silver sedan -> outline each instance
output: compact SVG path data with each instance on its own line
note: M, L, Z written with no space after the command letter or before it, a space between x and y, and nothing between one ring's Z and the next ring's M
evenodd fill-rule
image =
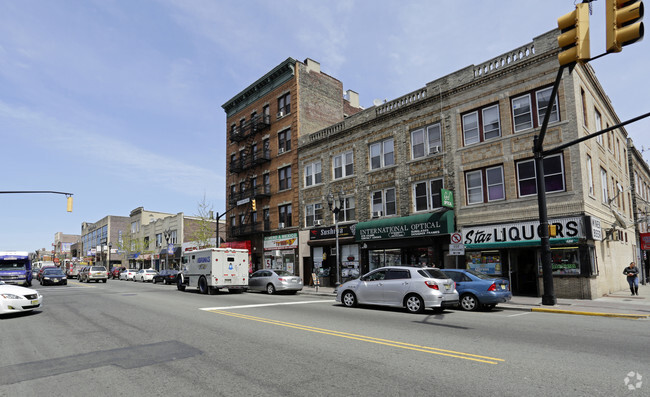
M273 294L277 292L288 292L294 294L303 289L303 282L301 278L287 271L279 270L264 269L254 272L249 278L249 285L247 289L257 291L265 291L269 294Z

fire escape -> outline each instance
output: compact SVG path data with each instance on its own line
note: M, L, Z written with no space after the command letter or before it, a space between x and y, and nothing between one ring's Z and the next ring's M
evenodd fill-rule
M230 172L237 175L240 182L237 186L237 192L229 192L228 204L231 208L236 207L235 212L237 216L235 227L229 224L230 236L235 237L243 237L269 229L268 221L259 216L263 213L261 204L271 195L268 173L264 174L261 167L272 159L268 140L263 141L259 139L260 133L270 128L270 114L259 115L255 114L250 119L231 129L229 135L230 142L238 142L240 146L239 157L230 161Z

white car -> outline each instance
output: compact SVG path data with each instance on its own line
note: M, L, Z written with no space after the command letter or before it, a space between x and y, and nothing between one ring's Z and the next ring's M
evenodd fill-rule
M119 280L133 280L133 279L135 275L138 271L138 269L127 269L120 273L119 278Z
M147 281L152 282L155 275L159 274L156 270L152 269L141 269L134 275L133 280L134 281L140 281L145 282Z
M5 284L3 281L0 281L0 314L15 313L20 312L31 311L40 307L41 307L43 297L35 290L18 286Z

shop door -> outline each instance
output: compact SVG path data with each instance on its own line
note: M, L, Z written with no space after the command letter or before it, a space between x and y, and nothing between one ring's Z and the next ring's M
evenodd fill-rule
M538 296L537 285L537 275L536 254L534 249L523 249L521 250L512 250L510 256L511 281L512 279L511 287L513 295L528 296Z

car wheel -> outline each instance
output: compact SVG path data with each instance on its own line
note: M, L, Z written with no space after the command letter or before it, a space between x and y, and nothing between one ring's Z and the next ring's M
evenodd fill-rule
M474 311L478 309L479 308L479 304L478 300L474 295L470 294L465 294L461 296L460 301L460 305L463 310L470 311Z
M177 289L180 291L185 291L185 285L182 284L182 280L183 279L179 278L177 280Z
M351 291L345 291L342 296L341 301L344 306L349 307L356 307L357 305L357 299L355 294Z
M152 279L152 284L156 284L157 282L155 278Z
M40 284L42 286L43 286L43 282L41 279Z
M208 289L207 282L205 278L206 277L201 277L199 280L198 284L199 290L201 294L206 294L208 293Z
M416 295L410 295L406 298L405 303L405 305L408 311L412 313L421 313L423 312L425 308L424 306L424 302L420 296Z
M105 283L107 282L107 279L104 279L102 280L104 284Z
M273 284L268 284L266 288L267 293L270 295L274 294L276 291L276 289Z
M66 280L63 284L63 285L67 285L67 281Z

